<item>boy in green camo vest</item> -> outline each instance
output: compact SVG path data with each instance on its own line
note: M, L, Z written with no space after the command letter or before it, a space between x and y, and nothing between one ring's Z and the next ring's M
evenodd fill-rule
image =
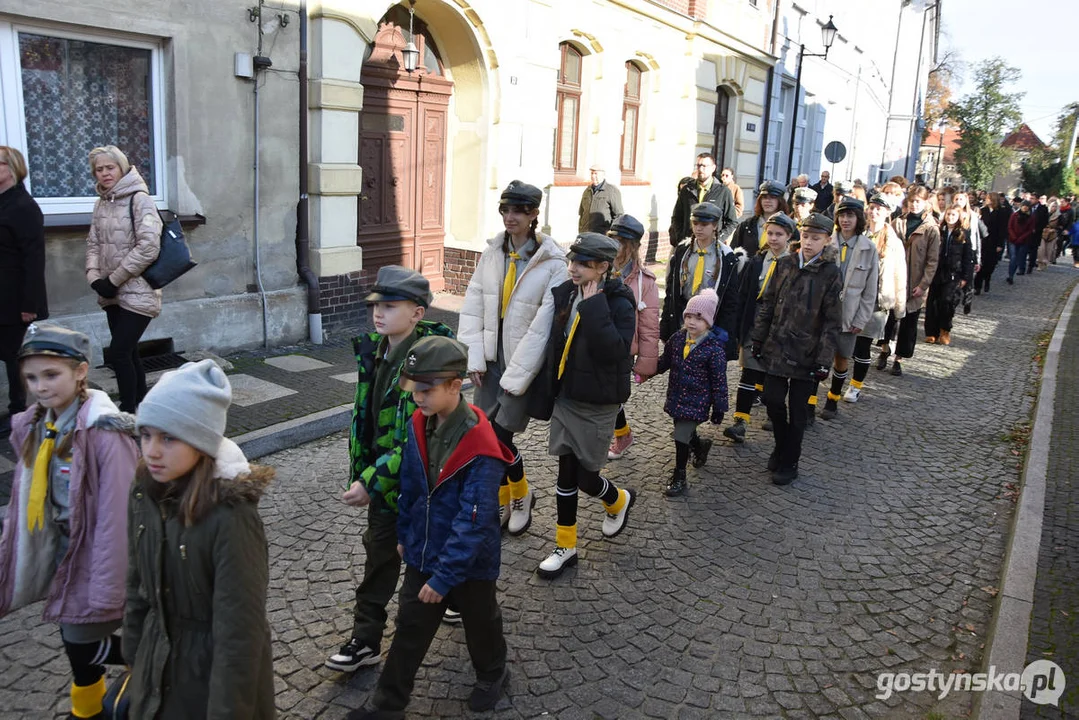
M410 418L416 407L410 394L397 386L402 364L417 338L432 336L453 336L453 330L441 323L422 320L432 298L428 281L421 273L398 266L382 266L366 303L371 307L375 332L360 335L352 340L358 366L358 380L349 441L350 466L349 483L342 500L351 507L367 507L368 525L362 537L366 556L363 580L357 588L352 637L325 662L327 667L347 673L379 662L381 641L387 619L386 607L394 592L400 575L401 558L397 551L397 504L400 466Z

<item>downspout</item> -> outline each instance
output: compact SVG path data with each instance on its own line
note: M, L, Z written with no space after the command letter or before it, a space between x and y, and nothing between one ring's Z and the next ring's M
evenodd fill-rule
M253 230L255 249L256 280L260 297L262 317L263 343L264 347L269 347L267 298L262 278L261 258L260 223L260 101L259 95L260 73L264 66L257 61L253 64L255 69L254 82L254 161L253 165L254 175L254 203ZM260 0L259 4L258 37L258 46L256 58L262 58L263 42L262 17L261 12L264 0Z
M308 189L309 167L308 132L308 18L306 0L299 0L299 31L300 39L299 62L299 195L297 207L297 218L296 249L298 274L307 287L307 306L310 341L316 344L323 344L322 318L320 311L319 282L310 266L309 195Z
M757 182L758 186L764 182L765 177L768 143L771 116L772 96L774 85L774 80L778 58L775 58L770 66L767 80L761 144ZM770 53L774 58L776 54L778 27L780 12L780 0L776 0L772 23L772 29L770 47Z

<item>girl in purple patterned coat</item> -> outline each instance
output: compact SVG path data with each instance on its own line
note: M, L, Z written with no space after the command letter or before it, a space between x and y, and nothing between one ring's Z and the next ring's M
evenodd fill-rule
M687 491L686 467L692 452L694 468L701 468L706 462L713 441L697 436L697 425L710 419L713 424L720 424L728 407L728 392L726 374L727 359L724 348L727 338L724 329L711 327L719 298L713 289L707 288L689 300L683 314L683 328L669 338L659 359L657 373L670 372L664 411L673 418L676 453L676 467L664 493L669 497L681 496Z

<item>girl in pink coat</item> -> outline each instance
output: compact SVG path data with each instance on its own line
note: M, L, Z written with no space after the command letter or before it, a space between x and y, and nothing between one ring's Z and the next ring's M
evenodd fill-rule
M86 335L53 325L30 324L18 355L22 378L38 402L12 419L11 442L18 459L0 545L0 616L44 598L43 620L58 623L73 675L71 690L72 718L93 718L103 712L105 664L122 664L119 637L113 634L120 628L124 608L127 561L126 534L128 493L136 469L137 447L133 438L134 417L119 412L106 393L86 389L90 343Z
M614 219L607 235L620 241L621 248L615 260L615 270L622 277L623 283L632 290L637 304L636 328L631 349L631 353L635 359L633 371L641 383L657 373L659 338L659 294L655 275L641 263L639 252L644 232L644 226L632 216L623 214ZM608 451L608 459L620 459L635 440L622 406L618 414L613 438Z

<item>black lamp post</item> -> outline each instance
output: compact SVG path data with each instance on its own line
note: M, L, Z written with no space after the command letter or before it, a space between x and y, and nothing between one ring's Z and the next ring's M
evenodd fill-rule
M797 126L798 108L804 57L819 57L826 58L837 33L837 28L832 21L831 14L827 23L821 28L824 53L806 53L804 44L800 44L797 66L796 85L794 90L790 142L788 161L788 171L793 178L793 160Z

